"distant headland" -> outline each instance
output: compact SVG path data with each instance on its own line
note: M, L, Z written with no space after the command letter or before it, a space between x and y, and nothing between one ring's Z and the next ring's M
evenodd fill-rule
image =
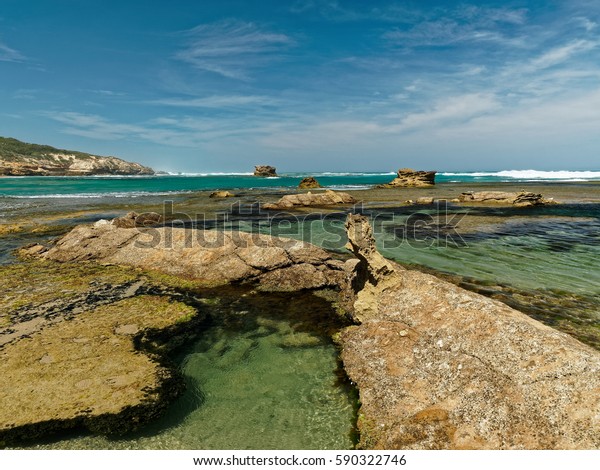
M98 156L83 152L59 149L46 145L41 145L22 142L14 138L0 137L0 176L84 176L107 175L151 175L155 174L153 169L137 163L128 162L116 157L111 157Z

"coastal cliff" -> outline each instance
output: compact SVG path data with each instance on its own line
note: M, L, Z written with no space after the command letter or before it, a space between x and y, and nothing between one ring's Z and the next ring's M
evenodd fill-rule
M81 152L59 149L50 146L26 143L12 138L0 137L0 176L82 176L105 175L154 175L154 170L137 163L131 163L115 157L103 157Z

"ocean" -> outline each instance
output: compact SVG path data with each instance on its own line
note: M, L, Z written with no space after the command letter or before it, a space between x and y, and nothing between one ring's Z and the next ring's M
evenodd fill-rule
M84 177L0 177L0 198L61 198L65 197L92 198L106 196L121 198L137 197L147 195L169 195L221 189L233 190L259 188L296 188L301 179L307 176L315 176L323 187L334 189L365 189L373 185L387 183L393 179L395 172L372 173L344 173L326 172L322 173L282 173L279 177L258 178L249 173L189 173L149 176L106 176ZM600 181L600 171L557 171L511 170L492 172L441 172L436 175L436 183L467 183L572 182Z

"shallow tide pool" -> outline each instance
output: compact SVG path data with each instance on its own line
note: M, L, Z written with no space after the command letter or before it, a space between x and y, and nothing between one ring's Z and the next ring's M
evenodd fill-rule
M220 302L210 306L212 321L196 342L187 346L177 359L188 386L186 392L168 410L164 417L148 426L141 432L118 439L89 435L63 435L50 442L34 444L28 448L73 449L348 449L354 446L355 397L339 368L338 353L329 336L336 320L328 303L312 295L286 296L254 294Z

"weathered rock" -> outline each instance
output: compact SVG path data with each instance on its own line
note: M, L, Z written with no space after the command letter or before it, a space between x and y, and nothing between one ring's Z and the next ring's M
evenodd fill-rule
M220 190L222 191L218 191L212 192L209 196L209 198L225 198L234 197L236 196L232 193L228 191L224 191Z
M80 152L58 149L45 145L29 144L10 138L0 137L0 176L53 176L116 175L151 175L155 173L152 169L136 163L131 163L115 157L103 157Z
M233 282L258 283L263 290L283 290L287 291L338 286L343 276L343 267L325 263L333 257L323 250L307 243L294 240L250 233L209 230L198 230L168 227L152 228L119 228L114 225L103 225L98 227L78 226L60 240L49 250L41 255L46 259L64 262L71 261L92 260L105 264L132 266L197 280L198 284L221 285Z
M111 221L111 224L117 227L122 228L147 227L161 223L163 220L160 214L153 212L149 212L138 214L135 212L129 212L124 216L116 218ZM98 220L96 227L103 225L98 223Z
M277 176L275 167L267 165L256 165L255 168L254 172L254 176L263 177L275 177Z
M285 195L277 203L268 203L263 205L263 208L267 209L276 210L289 209L298 206L324 206L342 204L352 204L358 202L350 194L342 192L337 192L330 190L326 190L325 192L319 193L304 193Z
M132 270L82 263L73 265L35 261L0 268L0 286L4 295L0 299L0 439L1 446L15 439L34 439L66 429L84 427L100 433L118 434L132 430L157 417L182 389L183 382L174 371L161 364L160 356L196 330L200 318L193 307L159 296L138 294L148 280Z
M313 177L307 177L302 179L298 186L299 189L315 189L320 188L322 187L317 180Z
M458 199L461 202L508 204L522 207L525 206L529 206L555 204L556 202L552 199L546 199L540 194L523 191L516 193L496 191L484 191L480 192L466 192L461 194Z
M386 188L409 187L427 187L435 184L435 171L418 171L406 168L398 170L396 178L389 183L376 186L378 188Z
M432 197L420 197L416 199L416 204L423 205L430 205L434 203L434 198Z
M368 448L428 449L596 449L600 446L600 353L564 334L546 326L499 302L468 291L429 275L405 269L383 258L376 250L368 221L363 217L350 215L347 222L351 249L359 259L350 283L354 317L361 325L349 327L341 333L342 358L347 374L359 387L361 406L358 423L361 433L360 446Z

